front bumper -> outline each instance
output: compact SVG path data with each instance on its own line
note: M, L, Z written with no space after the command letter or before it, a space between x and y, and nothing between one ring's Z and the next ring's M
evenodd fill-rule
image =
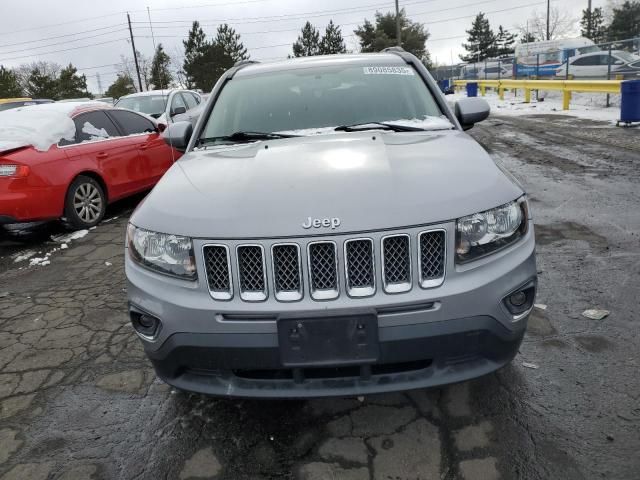
M147 352L159 377L167 383L180 389L218 396L276 398L297 398L362 395L437 386L463 381L490 373L509 363L517 353L525 330L509 331L492 317L480 316L416 325L383 328L379 329L380 355L377 364L361 366L291 369L281 367L277 334L204 334L178 333L170 336L157 351Z
M447 278L440 287L424 290L416 286L406 294L387 294L380 292L370 298L352 299L344 295L332 302L316 302L307 298L298 302L286 303L271 301L259 303L214 301L207 293L205 281L189 282L159 275L135 264L126 256L129 301L133 309L155 316L163 323L158 335L152 340L142 338L142 343L160 378L181 389L217 395L260 397L310 397L356 395L433 386L462 381L492 372L507 364L516 354L526 328L527 315L512 316L501 300L518 289L536 282L535 242L532 225L524 239L504 250L466 265L456 266L451 255L447 261ZM278 320L285 318L373 314L377 315L380 351L376 363L362 367L333 366L329 368L286 369L280 360L278 337Z

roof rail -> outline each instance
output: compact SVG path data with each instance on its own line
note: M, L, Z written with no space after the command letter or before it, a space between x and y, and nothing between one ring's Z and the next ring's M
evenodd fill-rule
M393 47L388 47L383 49L382 52L388 53L401 52L407 52L402 47L398 46L391 46Z
M259 61L253 60L242 60L235 62L234 67L237 67L245 65L260 63Z

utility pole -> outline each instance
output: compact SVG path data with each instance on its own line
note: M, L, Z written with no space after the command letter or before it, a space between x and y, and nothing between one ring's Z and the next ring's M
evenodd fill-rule
M547 4L546 21L546 39L550 41L550 0L547 0Z
M588 38L592 38L593 36L592 23L592 0L588 0L588 22L587 26L588 32Z
M128 25L129 29L131 42L133 51L133 55L135 64L139 87L139 91L141 92L143 91L141 77L140 72L135 45L132 30L130 16L128 12L127 15Z
M98 89L100 95L101 97L103 93L101 79L99 72L97 73L96 74L96 78Z
M401 35L401 28L400 15L399 4L399 0L395 0L396 20L396 29L397 45L401 47L402 46Z

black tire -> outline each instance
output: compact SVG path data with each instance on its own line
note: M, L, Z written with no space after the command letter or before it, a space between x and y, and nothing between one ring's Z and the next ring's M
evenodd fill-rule
M96 180L88 176L80 175L73 181L68 190L65 200L64 219L66 224L70 227L76 229L84 229L92 227L96 225L101 221L105 214L107 201L106 196L102 187Z

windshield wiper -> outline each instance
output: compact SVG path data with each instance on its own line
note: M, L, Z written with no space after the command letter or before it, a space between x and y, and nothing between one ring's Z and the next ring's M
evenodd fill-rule
M339 131L352 132L368 130L379 129L383 129L398 132L425 131L425 129L418 127L409 126L390 123L380 122L365 122L360 124L344 125L336 127L334 131Z
M286 138L299 137L300 135L287 134L271 132L241 131L237 131L230 135L205 138L199 139L199 144L201 145L218 142L240 142L260 140L264 140Z

